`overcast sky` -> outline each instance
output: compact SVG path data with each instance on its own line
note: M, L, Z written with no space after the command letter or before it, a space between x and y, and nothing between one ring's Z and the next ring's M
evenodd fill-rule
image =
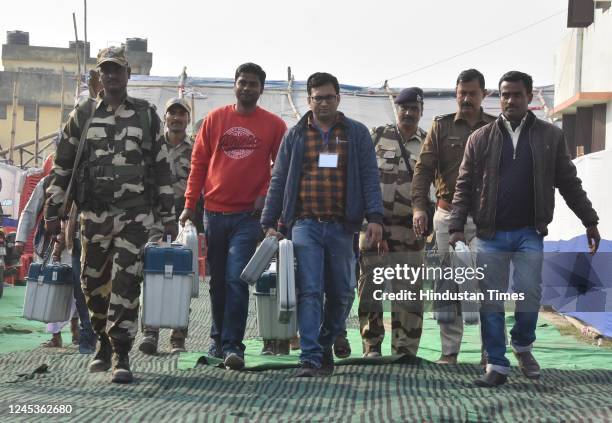
M243 0L198 1L182 0L165 2L136 0L88 0L88 36L93 52L108 45L121 43L128 37L148 38L148 50L153 53L152 75L177 76L185 65L189 75L205 77L232 77L237 64L253 60L266 70L269 79L286 79L286 67L291 64L296 79L304 80L314 71L327 71L336 75L342 83L378 87L388 78L392 87L418 86L430 88L453 87L458 72L473 66L485 73L488 87L495 87L497 80L506 70L517 69L531 73L537 86L554 83L554 51L567 30L565 12L505 39L464 55L406 76L391 79L504 36L567 8L567 0L352 0L265 1ZM67 47L68 41L74 39L72 12L77 14L79 37L83 37L83 0L3 0L0 33L4 44L6 31L17 29L30 32L30 45Z

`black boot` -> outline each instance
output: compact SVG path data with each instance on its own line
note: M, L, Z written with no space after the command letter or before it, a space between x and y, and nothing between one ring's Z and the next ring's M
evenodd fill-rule
M276 343L276 349L275 351L276 355L289 355L290 353L290 341L288 340L277 340Z
M143 339L139 346L139 350L144 353L148 355L153 355L157 353L159 333L159 331L153 330L145 330Z
M268 340L264 339L263 342L263 347L261 353L261 355L274 355L275 353L275 341L273 340Z
M112 373L111 382L116 383L131 383L133 380L133 375L130 369L129 360L129 356L127 352L120 353L113 353L113 369Z
M351 347L349 342L347 338L347 334L346 330L338 336L335 341L333 346L333 350L336 356L341 359L349 357L351 354Z
M104 372L111 368L111 363L112 347L108 335L105 333L99 335L99 341L95 356L93 360L89 365L89 372Z

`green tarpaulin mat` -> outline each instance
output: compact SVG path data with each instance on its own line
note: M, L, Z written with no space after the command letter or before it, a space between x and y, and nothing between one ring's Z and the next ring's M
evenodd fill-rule
M538 339L535 354L543 366L542 379L536 382L524 378L514 366L508 384L494 389L475 388L471 381L480 375L477 327L467 327L459 365L443 366L429 362L439 356L439 336L436 323L427 318L419 355L421 359L415 364L398 363L373 365L359 360L361 352L354 316L348 322L355 360L342 362L331 377L303 380L292 377L294 369L234 372L221 369L213 365L194 366L200 354L169 354L169 330L161 330L160 353L156 356L145 356L134 347L130 360L137 380L133 385L120 386L109 384L110 373L89 374L86 367L92 356L80 355L74 346L60 349L39 349L39 339L18 340L32 334L6 333L7 325L18 329L32 324L42 341L48 337L44 332L44 325L25 321L19 318L24 288L6 288L9 296L0 300L0 346L4 352L0 356L0 422L9 421L165 422L228 421L343 422L482 421L486 422L565 421L603 421L612 419L612 376L610 351L582 344L570 337L564 337L543 321L537 331ZM191 351L208 351L210 320L207 294L193 300L187 348ZM261 342L257 338L254 301L251 301L247 325L248 365L259 369L274 365L293 366L297 356L273 358L260 356ZM10 407L18 404L70 404L73 412L63 415L10 414ZM10 353L7 344L12 344Z
M586 345L570 336L562 336L555 327L544 321L540 321L537 331L537 341L533 352L542 368L571 369L603 369L612 370L612 349L607 349ZM296 367L298 360L299 351L292 351L290 356L280 356L260 355L262 344L261 340L246 340L245 360L247 368L253 370L263 370L269 368L279 368ZM417 356L425 360L434 361L440 357L440 345L438 324L433 320L426 318L424 329ZM459 360L463 363L479 363L481 358L478 326L465 326L462 348ZM391 363L400 357L389 357L385 360L360 359L362 353L361 340L358 329L348 329L347 334L352 347L352 354L350 358L336 361L340 364L370 364ZM181 353L178 366L181 370L196 366L201 357L205 357L209 364L217 365L221 360L208 357L203 353ZM391 356L391 348L389 337L385 337L382 351L385 356ZM518 364L509 347L507 356L513 365ZM510 329L514 321L513 316L508 316L506 320Z

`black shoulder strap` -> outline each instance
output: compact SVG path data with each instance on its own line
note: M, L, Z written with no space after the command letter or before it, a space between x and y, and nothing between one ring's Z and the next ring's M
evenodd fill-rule
M398 143L400 147L402 156L406 164L409 173L411 178L412 178L414 173L412 168L411 168L409 160L410 158L410 153L408 152L403 144L401 134L398 134L400 139L398 139ZM399 131L399 129L396 130Z
M89 113L87 119L81 128L80 138L75 157L70 179L63 203L59 211L60 218L65 218L68 204L71 199L72 188L74 183L77 169L84 150L88 129L96 109L96 100L89 98L84 105L82 102L78 107L80 108L86 105L89 107Z

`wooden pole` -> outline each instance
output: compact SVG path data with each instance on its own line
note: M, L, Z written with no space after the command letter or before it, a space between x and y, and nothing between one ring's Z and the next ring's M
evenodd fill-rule
M35 136L35 140L34 159L34 163L35 167L38 167L39 159L39 139L40 117L40 109L39 104L37 101L36 105Z
M399 124L399 118L396 106L395 105L393 95L388 85L388 81L385 81L384 86L386 93L387 91L388 96L394 115L396 124L400 125Z
M84 0L84 37L83 58L83 74L87 74L87 68L88 58L89 56L87 52L87 0Z
M78 47L78 37L76 21L76 16L73 11L73 21L75 37L75 49L77 64L77 70L75 76L76 81L75 94L75 98L79 99L78 98L80 91L81 66L80 65L80 55Z
M196 117L195 110L195 105L194 94L192 91L191 96L191 118L192 132L195 136L195 126L196 120L195 115Z
M63 124L64 104L64 95L65 91L64 76L64 68L62 65L61 78L61 88L60 107L59 126L59 130L61 131Z
M10 138L9 153L9 161L12 165L13 161L13 157L15 141L16 131L17 106L17 99L18 101L17 92L18 88L19 72L14 82L12 104L12 121Z
M78 37L76 20L76 16L74 12L73 11L72 17L73 15L73 22L75 37L75 49L77 64L77 70L76 72L79 76L81 74L80 57L80 55L78 47Z
M302 117L301 116L296 107L292 97L293 91L294 76L293 75L291 71L291 67L288 67L288 76L287 97L291 108L296 119L298 120Z

